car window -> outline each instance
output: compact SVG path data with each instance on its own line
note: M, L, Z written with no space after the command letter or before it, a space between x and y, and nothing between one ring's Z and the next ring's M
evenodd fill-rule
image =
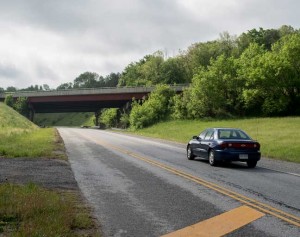
M250 137L242 131L241 130L231 129L220 129L218 132L218 138L221 139L246 139L246 140L250 139Z
M213 136L214 130L208 130L208 131L205 136L204 140L212 140L213 138Z
M199 136L200 139L204 139L205 136L207 132L207 130L206 130L202 132Z

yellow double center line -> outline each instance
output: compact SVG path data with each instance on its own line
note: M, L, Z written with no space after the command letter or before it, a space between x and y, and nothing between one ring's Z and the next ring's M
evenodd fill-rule
M87 136L81 135L90 140L98 144L126 154L130 156L143 161L160 168L170 172L186 179L206 187L224 195L230 197L256 209L269 214L287 222L296 226L300 228L300 217L296 216L290 214L275 208L269 205L260 202L254 199L248 197L227 189L211 182L206 181L200 178L184 172L166 165L161 163L139 155L130 151L124 149L107 143L102 140L97 139L96 141Z

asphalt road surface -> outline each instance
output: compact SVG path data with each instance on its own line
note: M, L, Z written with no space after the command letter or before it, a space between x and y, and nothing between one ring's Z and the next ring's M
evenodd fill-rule
M93 209L95 215L100 223L104 236L135 236L139 237L150 236L218 236L222 235L231 236L300 236L300 165L262 159L254 169L248 169L244 163L233 163L229 165L218 167L211 167L208 162L197 159L193 161L186 160L185 145L182 144L99 130L72 128L58 128L65 143L70 163L76 179L81 190Z

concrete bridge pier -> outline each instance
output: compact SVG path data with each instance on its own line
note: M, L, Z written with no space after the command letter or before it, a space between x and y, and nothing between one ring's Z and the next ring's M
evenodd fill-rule
M99 122L100 110L96 110L98 111L95 111L95 126L99 126Z
M32 121L33 123L34 119L35 111L31 103L27 104L29 105L29 117L30 121Z

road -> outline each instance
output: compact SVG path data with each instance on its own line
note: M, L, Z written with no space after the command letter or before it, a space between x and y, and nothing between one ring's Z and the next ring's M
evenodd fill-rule
M104 236L169 236L197 236L197 232L202 231L203 236L223 235L230 236L300 236L300 165L289 166L284 163L279 163L261 160L255 169L250 169L240 162L220 167L211 167L206 161L198 160L190 161L186 159L185 145L182 144L99 130L72 128L58 128L65 143L70 163L76 179L81 190L94 211L95 215L100 223Z

